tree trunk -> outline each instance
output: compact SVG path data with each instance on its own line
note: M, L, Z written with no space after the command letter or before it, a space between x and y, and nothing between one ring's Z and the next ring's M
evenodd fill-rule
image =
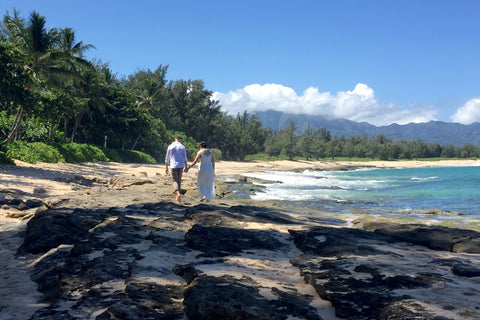
M77 115L74 126L70 140L72 142L74 142L74 137L83 117L84 112L81 112Z
M134 144L133 145L131 149L131 150L135 150L135 148L137 144L139 137L137 137Z
M5 139L5 140L2 141L2 144L6 144L12 140L12 139L17 137L18 136L18 132L20 128L20 126L23 120L24 112L24 107L22 106L21 105L18 111L13 125L11 130Z
M63 139L63 143L66 143L67 126L67 117L65 117L64 120L64 132Z
M56 120L52 120L51 123L50 131L49 132L48 141L51 142L53 141L56 134L57 128L58 126Z

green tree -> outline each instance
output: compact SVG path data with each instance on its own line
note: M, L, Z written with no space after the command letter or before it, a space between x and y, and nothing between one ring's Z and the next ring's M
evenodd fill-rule
M441 157L454 158L456 155L456 149L454 145L450 143L442 149Z
M296 143L296 138L295 132L297 129L297 127L294 120L290 119L289 122L289 126L285 129L280 132L282 132L281 137L282 153L288 156L289 160L293 160L296 150L295 151Z
M436 157L440 157L442 153L442 148L439 143L430 142L426 144L425 148L425 152L424 156L428 158Z
M167 102L167 96L166 83L167 85L166 74L169 66L164 66L160 65L154 72L149 69L145 70L139 70L134 74L129 76L127 80L122 83L123 87L128 90L132 90L136 97L136 106L143 112L148 113L154 117L162 119L165 112L165 106Z
M297 144L297 148L300 154L308 160L314 157L315 153L314 152L314 145L315 135L313 130L309 124L308 124L304 131L299 136Z
M324 128L320 128L315 131L314 135L313 148L313 152L316 159L325 158L326 156L326 151L327 143L331 140L331 136L330 132L326 129Z
M267 131L264 146L264 151L267 155L272 156L279 156L281 153L281 146L279 142L280 141L278 131L274 132L270 131Z
M169 129L182 131L199 141L212 139L212 132L218 131L218 126L221 121L221 117L220 104L212 99L213 92L205 89L203 80L196 80L192 81L178 80L179 81L170 82L167 88L169 98L166 106L164 110L162 119Z
M412 149L412 154L413 158L417 159L424 158L425 156L426 145L425 144L423 141L424 140L418 139L420 140L412 141L409 143L411 151Z
M111 86L115 86L115 83L107 83L107 77L110 73L108 66L102 65L97 65L96 69L85 69L80 72L81 80L74 82L73 87L75 98L73 105L73 110L75 114L74 122L72 131L70 141L74 142L78 127L80 126L85 115L88 115L90 121L97 117L103 117L108 107L113 103L108 96L109 95Z
M91 66L87 61L82 58L82 52L92 46L74 42L75 37L72 29L66 29L59 31L55 28L47 30L45 18L35 11L30 15L28 22L19 17L18 13L15 9L13 16L6 14L3 19L2 32L6 35L8 40L24 53L25 57L25 68L31 76L32 80L30 88L40 96L53 89L62 90L71 79L78 76L79 67L85 68ZM48 108L42 108L32 103L30 105L26 104L20 104L18 108L17 117L14 128L9 136L6 140L10 140L13 136L17 134L24 116L30 113L35 113L39 114L43 111L56 109L55 105ZM57 103L58 100L50 99L51 102ZM43 101L48 103L49 99Z
M32 105L33 95L29 87L31 83L31 79L24 67L26 63L24 54L13 45L7 42L5 37L1 36L0 39L0 78L2 79L0 82L0 108L6 112L5 117L9 114L16 114L15 119L8 131L4 131L1 138L2 143L6 143L12 139L19 130L25 110L23 106L27 106Z
M228 146L224 146L225 150L222 150L225 155L230 159L237 159L243 161L246 155L250 154L254 154L262 151L265 142L266 130L261 128L261 124L256 115L250 116L245 110L242 115L238 114L235 118L233 118L227 129L228 142Z
M478 157L479 155L477 148L472 144L466 144L458 148L457 155L458 153L458 157L463 158Z
M57 39L57 44L60 52L65 62L69 65L72 72L78 73L84 68L93 69L91 62L87 61L84 57L85 50L86 51L96 47L90 44L84 44L82 41L76 42L76 36L74 31L70 28L63 28L59 33Z
M328 141L326 151L326 155L331 157L334 161L335 159L335 157L339 156L341 153L341 147L340 140L334 134L333 138Z

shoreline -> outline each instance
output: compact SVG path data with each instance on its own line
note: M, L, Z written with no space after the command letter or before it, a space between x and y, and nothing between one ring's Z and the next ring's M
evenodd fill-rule
M164 164L144 164L99 162L77 163L42 163L32 164L15 160L15 166L7 165L0 165L0 202L5 199L20 198L24 200L39 200L45 202L47 207L62 206L67 205L80 208L123 207L133 204L151 203L161 201L174 201L171 178L165 174ZM369 161L365 162L345 161L298 161L280 160L278 161L251 161L247 162L229 161L217 161L215 185L217 190L217 197L211 203L228 205L245 204L280 208L275 202L250 199L239 197L231 197L231 183L250 183L246 180L248 174L263 173L269 171L292 171L315 170L323 171L350 170L361 168L400 169L405 168L471 166L480 166L480 160L398 161ZM34 214L46 207L22 211L4 205L0 210L0 230L17 229L25 225ZM182 188L187 192L182 198L181 206L193 206L199 203L196 187L196 177L198 166L194 166L188 173L183 173ZM132 192L123 191L121 198L117 196L121 190L131 188ZM284 209L299 211L293 205ZM308 212L317 211L321 213L321 209L311 208ZM407 218L402 221L411 222Z
M142 164L99 162L92 162L75 164L65 163L42 163L32 164L15 160L15 166L7 165L0 165L0 189L17 189L33 195L35 187L45 189L44 196L57 196L73 191L69 183L77 177L82 177L86 179L96 179L100 182L105 182L115 176L124 175L141 175L152 178L165 175L163 164ZM301 160L297 161L279 160L277 161L251 161L247 162L229 161L217 161L216 170L216 176L221 179L226 177L239 176L248 173L257 173L267 171L329 170L339 170L351 167L396 168L434 167L455 166L480 166L480 160L449 160L427 161L412 160L392 161L368 161L364 162L346 161L311 161ZM190 173L184 174L183 178L189 181L197 175L195 169Z

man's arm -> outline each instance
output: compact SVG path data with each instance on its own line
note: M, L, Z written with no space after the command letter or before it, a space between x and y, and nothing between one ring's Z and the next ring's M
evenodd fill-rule
M184 171L184 172L188 172L188 160L185 146L183 149Z
M169 147L167 150L165 161L165 170L167 175L169 173L169 169L168 168L170 160L171 154L171 150Z

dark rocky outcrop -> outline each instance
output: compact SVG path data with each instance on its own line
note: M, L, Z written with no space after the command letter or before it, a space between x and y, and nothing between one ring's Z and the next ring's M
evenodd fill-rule
M331 301L336 311L337 316L350 319L404 319L408 318L433 319L432 315L419 305L412 309L412 298L407 295L393 293L398 289L429 288L432 281L440 280L433 275L423 274L408 275L402 274L391 275L393 269L385 265L379 267L370 260L378 256L395 256L394 251L379 250L374 247L382 243L387 244L393 242L390 237L354 229L321 227L306 231L291 231L295 242L300 249L308 255L295 258L291 260L292 264L300 268L306 282L311 284L322 298ZM319 257L334 257L334 259L320 259ZM395 310L394 315L385 310ZM368 262L364 262L364 257L368 257Z
M231 319L332 319L332 306L336 317L348 319L474 319L480 316L478 280L480 275L478 256L454 249L461 243L465 248L479 236L473 232L458 233L455 229L413 226L365 224L365 230L343 227L337 221L301 219L283 210L257 206L199 205L187 207L167 202L158 202L105 209L51 208L35 215L28 223L23 244L17 254L35 260L32 276L43 296L42 302L48 304L36 312L31 319ZM458 252L453 256L445 256L446 249ZM448 297L452 290L457 290L458 297Z
M241 279L236 279L229 276L215 277L202 276L196 279L186 291L184 296L185 312L188 319L209 320L226 319L224 320L245 319L267 320L272 319L287 319L291 316L302 319L309 319L313 320L322 319L317 313L315 309L309 305L311 298L297 294L286 293L279 290L271 290L279 298L274 300L269 300L260 295L257 285L251 278L245 277Z
M372 255L380 253L385 253L373 247L374 242L392 242L392 238L379 236L366 231L349 228L339 228L317 227L307 232L303 231L295 231L291 230L290 233L293 237L296 246L305 253L317 255L325 257L331 257L349 255Z
M255 249L276 250L282 246L281 242L275 238L274 232L266 231L257 231L211 226L194 225L185 235L186 244L189 248L202 251L209 256L222 256L235 254L246 250Z
M30 253L35 254L47 252L49 250L57 247L62 244L72 244L88 238L89 234L89 229L94 227L102 222L103 214L98 214L94 212L86 210L62 208L60 209L52 209L44 211L36 215L28 222L24 244L19 248L19 253Z
M428 226L416 224L399 224L379 222L364 223L363 227L365 230L372 231L378 234L393 236L397 241L403 241L424 246L434 250L440 250L453 252L474 253L480 253L480 234L476 231L461 229L442 227L444 226Z

